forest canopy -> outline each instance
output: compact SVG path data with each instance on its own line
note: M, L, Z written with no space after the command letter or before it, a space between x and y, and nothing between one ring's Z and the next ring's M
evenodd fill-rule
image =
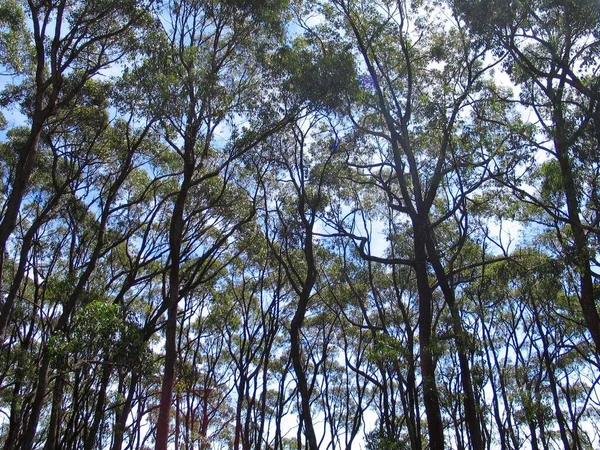
M0 444L3 450L264 449L274 450L527 449L592 450L600 441L600 1L589 0L0 0Z

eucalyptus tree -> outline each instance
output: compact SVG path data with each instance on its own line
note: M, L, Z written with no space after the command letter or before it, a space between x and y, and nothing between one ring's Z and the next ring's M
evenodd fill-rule
M320 186L311 186L309 182L310 167L307 137L318 121L309 117L305 125L293 124L292 129L285 135L274 141L273 153L270 157L272 167L271 171L277 174L276 180L281 177L281 182L276 184L265 184L264 209L265 231L272 253L278 260L284 270L287 281L297 295L297 303L289 325L290 343L290 356L297 381L297 390L299 394L299 414L298 445L302 445L300 438L302 429L309 449L314 450L318 449L318 444L311 407L311 383L307 376L307 366L306 357L303 351L302 329L313 293L318 274L318 268L315 252L315 230L321 199ZM274 189L278 189L279 193L273 197Z
M593 406L599 380L593 349L586 346L584 334L585 327L577 301L568 285L568 264L546 254L543 248L524 248L516 251L512 262L501 262L485 268L480 279L464 290L465 295L480 305L477 313L480 318L485 370L493 391L491 401L496 428L493 436L505 448L520 448L526 441L534 448L550 448L557 446L568 448L591 448L591 443L597 440L599 431L585 422L595 423L597 411Z
M244 254L240 254L228 265L224 282L225 287L216 293L219 303L217 309L221 311L222 319L220 326L224 333L229 355L235 367L233 384L236 392L234 440L232 448L237 450L259 448L269 442L266 426L267 412L267 396L274 381L271 371L272 361L281 350L278 344L282 339L280 312L286 308L285 294L281 289L276 263L269 255L268 247L260 230L256 229L243 238L236 246L244 250Z
M600 108L599 86L600 16L600 5L595 1L566 2L549 0L532 2L456 1L469 27L483 39L493 43L496 54L505 56L505 70L521 91L519 101L530 114L539 133L530 146L531 156L538 155L529 177L522 176L522 170L508 173L501 181L509 187L520 202L531 207L531 221L555 230L561 257L567 260L579 279L576 288L585 322L597 351L600 349L600 317L594 297L595 278L592 267L596 258L594 249L598 234L598 120ZM500 96L499 100L514 101Z
M18 105L25 117L28 130L25 140L17 149L16 157L10 167L11 177L4 181L7 193L3 200L0 227L0 271L7 251L9 239L17 224L23 200L26 195L45 128L58 116L68 114L81 98L80 94L86 84L104 69L119 61L127 47L127 43L135 40L136 27L144 24L151 1L106 2L64 1L57 2L28 2L24 5L14 0L3 5L2 24L9 24L9 31L2 34L2 48L8 52L1 57L4 70L14 71L19 83L7 85L3 91L3 106ZM6 325L3 314L0 330L2 333ZM30 24L31 32L27 31L26 23Z
M122 3L88 4L84 2L30 3L28 23L34 31L20 33L21 41L12 41L9 62L15 70L20 84L4 86L3 106L20 107L27 125L8 130L9 142L3 145L12 152L3 152L3 185L7 187L3 205L1 270L8 255L13 254L16 268L10 281L3 283L2 307L0 311L0 335L26 333L23 350L38 367L24 401L12 404L5 448L29 448L44 435L47 448L55 448L59 438L65 377L70 377L71 368L56 368L52 356L52 340L64 334L70 340L72 312L89 300L90 280L103 256L133 233L126 208L139 200L121 203L120 189L133 169L145 132L135 137L128 135L129 130L110 123L107 111L111 88L111 83L94 79L101 71L119 60L145 20L148 3ZM82 447L90 448L94 444L104 408L109 372L105 370L92 427L83 434ZM22 328L22 321L11 322L13 309L22 310L24 306L31 311L31 326ZM50 386L53 392L48 424L40 424L41 413L47 406L45 397ZM50 294L48 287L58 279L64 281L63 292ZM25 21L25 14L18 3L11 1L15 14ZM25 293L31 278L36 287L31 295ZM120 230L107 230L119 219L121 223ZM19 381L15 381L13 395L19 395ZM21 59L19 65L15 61L18 46ZM83 411L75 407L72 418ZM20 234L15 236L15 224Z
M155 27L142 52L143 57L133 61L133 67L127 75L138 88L142 107L141 114L156 118L158 131L170 154L173 189L169 196L172 200L166 206L169 251L163 302L147 328L148 334L153 332L152 325L159 321L163 313L168 313L165 325L165 364L156 434L156 449L165 449L168 445L171 404L177 354L177 320L179 300L201 284L215 276L227 261L219 259L233 235L254 216L252 188L245 190L246 180L241 180L241 156L289 121L289 115L270 115L274 110L264 106L261 92L260 65L255 52L268 50L276 39L280 12L284 3L274 2L259 6L242 2L213 1L201 2L166 2L157 12ZM236 122L250 123L252 131L237 130ZM263 33L267 28L272 34Z
M376 5L366 2L331 1L321 3L326 22L341 30L339 39L356 53L363 73L358 79L362 88L357 100L348 104L347 116L356 130L347 140L346 145L372 151L356 151L356 158L349 157L350 163L372 177L373 182L382 189L399 228L405 228L412 247L387 259L389 263L409 265L415 275L419 302L419 345L424 404L428 423L430 447L436 449L444 447L444 430L435 370L435 338L433 307L438 287L449 310L460 367L462 395L470 442L473 448L483 448L482 428L471 380L467 343L456 298L457 280L453 275L460 270L458 257L471 230L468 212L470 200L488 179L496 149L511 145L505 134L491 133L479 117L504 113L493 109L488 100L491 81L487 75L491 67L483 63L488 47L472 37L449 8L443 16L431 14L438 5L432 3L383 2ZM350 219L338 226L361 241ZM488 133L485 138L477 139L477 133Z
M375 403L379 393L375 391L382 386L373 384L373 366L370 362L373 339L373 331L368 320L363 324L363 317L368 289L362 268L356 267L355 262L346 252L349 244L345 238L329 239L318 249L322 263L313 305L305 325L307 337L312 336L306 350L313 369L319 409L323 419L324 432L320 443L327 448L353 448L366 424L365 413ZM329 171L344 168L343 161L339 161L336 169L330 167ZM332 198L330 209L337 209ZM333 186L329 186L329 195L331 195Z
M214 286L203 285L183 298L184 305L183 313L178 319L179 323L177 341L178 356L173 406L174 410L174 445L178 448L193 448L208 449L219 443L230 448L233 444L233 433L236 411L234 398L235 385L233 381L235 376L235 364L228 352L229 337L222 328L227 305L221 301L221 296Z
M5 445L28 449L39 436L45 436L47 449L55 446L60 435L61 419L64 389L73 373L79 371L77 363L62 364L52 355L56 353L55 343L74 339L73 313L95 299L100 284L105 283L106 291L114 288L115 279L104 277L97 269L104 264L104 257L133 236L140 224L132 217L133 211L145 198L145 194L127 195L121 190L136 164L140 163L139 152L146 140L144 131L134 135L128 127L118 121L111 126L106 113L106 85L89 82L79 95L91 101L87 103L78 98L81 104L64 116L58 115L44 133L44 143L39 147L38 159L22 214L23 238L21 242L20 259L2 310L9 334L33 333L37 349L25 349L38 369L25 403L28 413L19 424L12 420ZM19 328L21 323L9 321L13 307L21 311L24 306L32 312L32 327ZM53 391L48 428L39 423L41 413L48 405L46 398L49 387ZM94 444L101 417L99 412L91 422L95 424L87 434L85 448ZM104 392L98 396L97 411L104 410L109 372L105 371ZM23 295L31 279L36 286L33 295ZM73 353L65 347L65 362ZM83 412L80 408L74 407L73 417ZM19 414L18 408L10 413Z
M520 447L588 449L591 444L598 400L598 361L585 339L584 322L597 345L593 271L598 233L598 146L597 2L499 2L492 0L389 2L326 0L294 4L297 23L287 28L287 3L228 0L143 2L5 2L0 5L0 65L17 78L2 93L2 106L21 108L27 124L9 129L0 147L1 206L0 409L5 412L4 449L185 448L224 446L232 448L352 448L371 410L378 420L366 439L369 448L444 448L452 434L458 448ZM541 252L529 250L494 258L485 247L485 221L506 186L517 196L511 211L554 232L536 236ZM505 68L522 91L518 103L490 74L493 66ZM118 77L100 80L112 65L118 65ZM372 228L379 226L387 241L379 246ZM525 124L520 111L532 111L536 121ZM287 418L299 418L299 427L287 429ZM318 22L306 19L309 9L320 14ZM540 150L550 157L543 161L531 157Z

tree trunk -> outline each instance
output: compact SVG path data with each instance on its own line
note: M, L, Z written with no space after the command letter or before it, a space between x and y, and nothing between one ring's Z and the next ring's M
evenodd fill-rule
M316 281L317 273L313 250L313 243L312 220L307 220L305 215L306 213L304 193L301 192L298 205L298 211L302 219L306 234L304 238L304 255L306 263L306 277L299 295L297 308L290 327L291 347L291 351L292 363L298 379L298 388L301 398L301 417L304 423L305 429L305 435L309 450L318 450L318 445L314 428L312 416L310 409L310 395L301 355L302 354L301 343L301 330L305 317L312 290Z
M43 450L54 450L58 448L58 443L61 418L61 414L64 384L65 384L64 375L59 373L54 383L50 421L48 428L48 435L46 438L46 443Z
M25 234L21 246L17 271L14 277L8 294L0 310L0 343L4 341L4 337L9 320L13 305L26 272L27 262L33 239L40 227L48 220L48 216L59 200L62 196L64 190L56 193L46 205L40 214L33 222ZM2 261L0 261L0 275L2 272ZM2 251L0 255L5 255ZM1 281L0 283L0 292L1 290Z
M177 317L179 294L181 250L184 226L184 210L193 174L194 167L192 155L193 144L186 142L186 161L184 161L184 176L181 187L176 199L170 225L169 237L170 249L170 254L169 258L171 266L169 276L169 288L166 300L167 306L167 319L165 333L165 362L161 390L155 449L160 450L167 450L170 424L170 416L172 404L172 396L175 374L175 367L177 359Z
M134 372L131 377L128 395L122 408L115 417L114 438L111 450L121 450L122 448L123 440L126 427L126 423L133 404L133 399L139 378L138 374Z
M431 348L432 324L432 309L433 297L427 273L427 258L425 248L425 236L423 236L423 228L416 220L413 224L415 232L414 244L415 250L415 268L419 298L419 341L421 368L421 373L423 380L423 396L429 435L430 450L444 450L444 435L440 409L439 394L435 378L435 365Z
M111 366L108 360L108 355L106 355L104 365L102 369L102 373L99 391L98 392L98 396L94 413L94 418L87 436L85 437L84 450L93 450L100 424L104 414L104 406L106 402L106 391L109 383L111 371Z
M20 151L11 192L8 197L4 216L0 224L0 250L4 253L8 239L15 228L23 197L31 176L36 159L40 136L47 115L38 112L33 116L33 121L28 139L21 151Z
M427 243L428 255L434 269L435 274L451 314L452 326L459 359L461 384L463 391L463 399L465 411L465 419L467 423L468 431L473 450L483 450L483 442L481 430L481 424L476 406L469 360L467 352L468 345L465 333L456 303L455 293L442 264L441 258L437 249L430 224L427 223L428 232L427 235Z
M587 238L580 217L580 207L571 162L568 151L567 139L565 135L566 127L561 106L556 105L553 118L555 125L554 145L556 150L556 155L559 163L566 202L568 218L572 230L575 247L575 251L571 260L575 265L580 277L580 291L579 301L585 322L595 344L596 352L600 355L600 316L596 307L594 296L594 285L590 262L591 258Z
M23 439L22 450L32 450L38 423L46 391L48 379L48 373L50 361L50 354L46 345L42 352L42 358L39 370L38 382L37 385L33 404L32 404L28 422L25 428Z

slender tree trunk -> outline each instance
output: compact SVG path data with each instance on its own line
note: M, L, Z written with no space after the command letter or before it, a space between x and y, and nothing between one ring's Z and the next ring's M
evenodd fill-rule
M11 403L11 411L8 431L4 450L12 450L15 448L20 448L17 441L22 439L22 434L24 431L25 418L24 411L28 402L19 397L24 379L25 366L28 362L27 359L19 358L15 372L15 385L13 391L14 396ZM39 285L36 279L35 284L34 302L30 315L29 329L21 345L21 349L24 353L31 350L30 346L35 332L37 332L36 325L38 311L39 289Z
M165 337L165 359L161 390L159 416L157 421L156 450L167 450L170 427L170 420L172 404L172 396L174 381L176 360L177 360L176 336L177 322L177 302L173 300L168 309Z
M210 391L205 387L202 398L202 415L200 429L200 450L205 450L210 449L210 444L208 441L208 431L210 420L209 409L208 407L209 403ZM205 379L205 386L209 385L208 384L206 378Z
M101 421L104 415L104 408L106 401L106 393L110 379L111 370L111 366L108 360L108 355L106 355L104 365L102 369L102 373L100 385L98 392L98 396L94 413L94 418L88 433L85 439L84 450L93 450L95 444L97 440L97 436Z
M23 439L22 450L32 450L38 423L46 392L48 377L48 373L50 361L50 354L46 345L42 352L42 359L39 368L39 372L38 381L33 402L29 416L29 420L25 428Z
M600 316L597 309L594 294L594 285L591 267L591 257L587 237L580 218L580 207L568 147L568 143L565 134L566 126L561 106L562 95L559 95L553 118L555 125L554 145L556 150L556 154L559 164L567 208L567 212L573 235L575 250L572 260L580 276L580 290L579 301L585 322L595 344L596 352L600 355Z
M20 401L21 382L23 371L20 364L15 373L15 384L12 393L10 412L8 433L6 434L6 438L3 450L12 450L15 448L21 423L22 415L22 409L19 405Z
M104 206L96 244L86 268L64 306L62 312L57 321L53 331L54 333L66 330L69 324L69 319L79 300L100 258L104 243L105 234L109 216L110 208L116 196L118 188L125 180L130 158L119 176L116 182L111 188L111 192ZM45 342L42 354L42 358L34 402L24 437L24 450L30 450L33 442L48 382L48 374L50 359L49 350Z
M179 294L181 251L184 226L184 211L193 174L194 166L193 157L193 143L186 142L184 169L184 176L181 187L176 199L170 225L169 237L170 249L169 259L171 266L169 274L169 288L166 300L168 306L165 333L165 360L161 391L155 449L160 450L167 450L172 402L172 396L175 374L175 367L177 359L177 317Z
M499 396L498 391L499 389L494 377L494 367L491 360L493 354L496 359L496 351L493 345L491 336L489 334L483 313L483 307L479 298L480 313L482 318L482 330L487 367L490 374L489 382L491 386L493 398L492 399L492 404L494 416L500 439L501 448L506 449L510 448L506 437L507 431L501 418ZM498 372L500 383L503 383L501 373L497 364L495 366ZM504 407L507 417L510 417L510 411L506 410L507 406L505 403Z
M234 445L234 450L239 450L243 432L242 427L241 419L242 406L244 395L246 387L246 379L245 374L240 374L240 380L238 388L238 396L236 404L235 432Z
M432 325L432 309L433 297L429 281L427 267L427 257L425 247L425 238L422 234L424 230L419 223L413 223L415 234L414 244L415 248L415 269L419 299L419 339L421 370L423 381L423 396L429 435L430 450L444 450L444 436L439 397L435 376L435 365L431 349Z
M35 165L40 139L45 122L55 110L56 102L60 90L62 86L62 77L60 73L52 72L52 91L48 94L47 89L48 84L45 75L47 68L46 51L46 39L40 27L40 21L37 15L39 11L33 11L32 19L36 56L35 95L34 111L31 117L32 121L28 137L26 142L19 152L13 185L7 200L4 216L0 222L0 253L5 253L8 240L15 228L22 201ZM62 4L56 16L57 25L56 29L60 29L64 4ZM54 71L56 67L52 65L50 69ZM55 43L60 42L57 36ZM4 267L0 267L1 274ZM53 47L53 52L58 51ZM44 21L50 17L46 16Z
M262 442L262 438L264 434L267 411L267 396L269 391L268 389L270 357L274 339L275 339L276 329L270 328L270 333L267 339L266 347L265 345L262 373L262 390L260 400L260 416L259 430L255 442L255 447L259 448Z
M460 375L463 392L463 400L465 411L465 418L467 422L471 445L474 450L483 450L483 442L480 425L479 417L476 406L469 360L467 354L467 346L465 333L463 328L458 310L455 304L449 304L449 308L451 312L454 333L457 344L460 369Z
M127 397L123 406L116 416L115 421L113 445L112 444L111 450L121 450L123 442L127 419L132 408L135 392L139 378L138 372L134 372L131 376L128 393Z
M41 133L46 119L46 115L38 111L33 117L33 121L28 139L24 146L20 152L15 172L15 178L13 182L12 189L7 200L5 212L0 225L0 250L4 253L6 249L6 245L9 238L15 228L23 197L31 176L35 162Z
M300 299L298 309L292 321L290 332L291 344L291 354L293 367L297 377L298 389L301 399L301 417L304 424L306 437L309 450L318 450L318 446L310 409L310 398L307 380L301 356L300 330L304 319L304 313L308 299Z
M9 194L4 212L4 216L0 223L0 292L3 292L3 279L5 259L7 254L7 246L8 240L15 228L23 197L33 170L38 148L40 137L46 117L40 111L33 115L33 121L29 137L23 148L20 152L15 172L15 178L13 182L12 189ZM0 343L3 342L6 329L14 300L6 299L3 303L0 313Z
M456 305L456 300L455 293L449 279L445 272L433 235L433 230L427 220L427 243L428 255L434 269L435 274L451 314L452 326L459 359L461 384L463 392L463 400L468 431L473 450L483 450L483 442L481 430L481 423L477 409L473 387L469 360L467 352L468 346L465 332L462 325L459 311Z
M298 297L298 305L290 326L291 352L292 363L297 377L298 389L301 399L301 409L300 413L305 429L305 435L309 450L318 450L318 445L314 428L310 406L310 396L307 379L302 360L301 337L301 330L305 317L312 290L316 281L317 273L313 250L313 243L312 224L305 217L305 200L302 193L299 199L298 211L303 218L305 231L304 252L307 274L303 285Z
M55 450L58 446L59 433L61 418L63 393L65 381L63 373L59 373L54 383L52 398L52 404L50 420L48 431L48 435L46 438L46 443L43 450Z
M48 216L52 210L56 205L61 197L64 190L55 194L51 200L47 204L44 209L31 225L25 234L22 242L19 257L19 261L17 271L14 277L9 291L4 303L0 309L0 343L3 342L13 305L26 272L27 262L33 239L40 227L48 220ZM0 267L0 275L2 272L2 267ZM3 251L0 255L4 255Z
M554 364L548 350L548 340L540 320L540 313L536 305L536 301L530 293L533 310L535 323L535 324L542 342L543 348L542 354L548 376L549 384L552 395L555 412L561 438L565 450L569 450L573 447L570 444L567 434L566 427L566 422L560 405L557 387L558 384L554 372Z

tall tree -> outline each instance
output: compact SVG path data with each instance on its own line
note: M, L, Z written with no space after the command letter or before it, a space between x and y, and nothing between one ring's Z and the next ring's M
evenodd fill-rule
M532 142L532 152L543 151L552 161L545 164L541 174L541 187L531 193L518 173L513 173L503 179L521 201L536 206L542 221L555 229L563 249L562 257L567 258L579 277L579 299L587 327L598 352L600 348L600 317L594 297L594 277L592 265L595 255L590 242L598 232L598 214L595 205L598 160L593 156L598 150L598 113L600 109L600 99L598 95L599 71L598 59L600 48L598 33L600 29L600 6L597 1L585 0L580 2L560 1L513 2L479 1L456 1L470 27L484 39L492 41L498 54L504 52L508 57L506 65L513 81L521 88L520 101L534 116L543 141ZM544 195L555 188L559 188L559 195ZM483 15L489 16L489 20L481 20Z
M147 114L157 118L160 133L172 152L177 188L173 193L173 201L168 228L168 274L163 303L154 320L166 311L165 346L165 363L157 428L156 449L167 449L177 351L176 344L178 306L180 298L197 285L214 276L214 271L219 269L218 256L236 230L253 217L251 194L232 187L236 176L235 163L244 153L285 124L289 117L264 119L250 114L262 105L254 103L259 97L258 61L252 54L259 49L266 50L276 34L268 35L259 32L263 26L276 30L275 13L283 5L275 2L260 6L242 3L217 1L204 3L186 2L168 2L162 6L154 36L146 45L147 57L131 75L141 82ZM233 119L236 114L253 123L254 131L241 136L235 131ZM217 134L220 128L229 133L230 138L222 141ZM250 203L244 204L244 196L248 196Z
M19 146L9 191L2 206L3 216L0 222L0 272L3 266L8 241L16 226L19 212L34 168L40 142L44 129L61 110L66 115L78 100L80 92L88 81L102 70L117 62L123 54L127 39L133 39L137 26L145 23L147 9L152 1L106 2L68 2L64 0L57 2L27 2L27 20L31 21L32 34L21 33L21 37L32 41L23 44L25 48L32 46L32 52L23 52L33 60L24 62L21 72L23 82L18 85L9 85L4 91L5 103L19 102L23 112L29 121L27 139ZM12 44L12 50L2 62L17 66L15 53L20 44L13 41L18 38L13 28L8 44ZM11 1L15 11L10 21L14 22L22 13L21 5ZM5 331L6 321L3 314L0 323L0 336Z
M353 164L373 176L373 180L384 190L386 199L398 220L408 220L412 247L408 254L396 255L387 262L409 265L415 273L419 298L419 339L421 372L424 382L423 395L429 430L429 441L432 448L444 447L443 425L435 369L433 310L435 285L439 288L451 313L454 339L457 343L465 412L471 443L476 450L483 447L480 420L471 381L467 344L455 296L454 265L469 232L467 208L470 196L488 179L487 173L493 150L483 145L474 152L460 145L457 136L468 132L466 116L476 121L475 107L482 97L489 67L481 62L488 48L472 38L449 9L447 13L451 19L438 21L427 15L434 6L424 3L413 8L406 3L387 2L380 6L342 1L325 4L324 12L331 22L347 29L346 39L356 50L366 71L359 81L362 85L362 95L356 104L349 107L349 118L357 131L355 141L348 140L349 145L367 145L370 140L373 149L383 149L377 156L355 160ZM441 236L450 236L443 231L451 222L457 232L451 242L443 242ZM411 33L427 35L427 39L413 39Z

